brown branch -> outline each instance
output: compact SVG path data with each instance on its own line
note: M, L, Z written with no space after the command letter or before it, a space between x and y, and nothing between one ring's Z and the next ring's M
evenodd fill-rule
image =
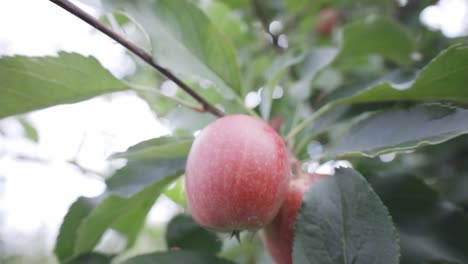
M105 34L125 47L154 68L161 74L175 83L183 90L202 105L204 111L209 112L216 116L220 117L224 116L224 113L212 105L203 98L179 79L168 70L157 64L153 60L151 55L147 52L111 29L92 16L87 13L74 4L67 0L49 0L87 23L98 30Z

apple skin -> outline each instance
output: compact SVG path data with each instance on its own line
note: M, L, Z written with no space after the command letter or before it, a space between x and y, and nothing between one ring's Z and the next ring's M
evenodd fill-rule
M195 140L189 153L186 168L186 189L189 207L195 221L202 226L219 231L257 230L272 221L278 212L285 198L291 176L287 150L282 140L275 130L266 123L257 118L245 115L229 115L221 118L208 125Z
M271 223L264 228L262 236L262 239L266 248L277 264L292 264L292 251L294 236L294 227L298 211L302 203L304 192L318 180L326 178L330 176L325 174L308 174L306 178L300 178L292 180L290 184L286 199L283 204L278 214Z
M316 34L325 36L326 35L330 35L334 27L339 23L340 23L340 16L337 10L333 8L325 8L321 10L320 10L318 15L318 19L319 23L315 26L314 30Z

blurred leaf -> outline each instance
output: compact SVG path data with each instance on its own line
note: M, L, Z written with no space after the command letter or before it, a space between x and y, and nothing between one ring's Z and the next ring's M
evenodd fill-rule
M400 232L400 236L402 256L401 263L419 263L436 259L445 260L451 262L468 263L468 257L468 218L466 214L444 199L436 192L421 180L408 173L407 170L400 174L390 173L375 176L370 178L370 182L383 201L387 206Z
M6 56L0 58L0 118L56 105L61 104L78 102L105 93L119 91L126 89L126 85L118 80L93 57L86 57L76 53L59 52L57 57L48 56L44 57Z
M216 117L210 114L206 113L202 113L196 112L186 108L180 107L176 107L164 118L170 120L170 127L193 132L197 131L202 129L215 120L216 120Z
M233 8L245 8L249 7L249 0L220 0L220 1Z
M166 185L176 178L175 175L166 177L147 186L137 193L129 197L122 197L112 193L105 198L81 223L78 228L75 248L74 252L76 255L91 251L95 247L106 230L116 224L119 219L135 214L135 206L146 212L138 215L144 215L144 218L151 207Z
M142 159L150 159L154 160L159 159L167 159L185 157L188 155L193 139L183 138L178 138L167 136L156 138L141 142L135 145L130 147L127 151L113 154L112 158Z
M154 60L159 64L175 72L185 74L189 76L195 75L211 81L229 98L234 94L240 94L241 86L240 70L237 64L235 52L231 43L224 35L219 32L202 11L189 1L184 0L134 1L120 0L116 1L104 0L104 6L118 8L122 7L140 23L149 33L152 43L152 51Z
M213 256L207 255L201 253L189 251L179 250L163 252L157 252L149 254L142 255L126 260L122 264L168 264L180 263L201 264L233 264L233 262Z
M185 166L185 157L180 159L148 160L131 160L125 167L118 171L107 181L107 185L110 192L115 192L124 197L128 197L142 191L147 186L154 182L163 180L167 177L177 177L181 174ZM130 208L126 213L119 216L113 224L112 222L112 228L127 236L127 248L132 247L136 240L140 231L144 225L148 213L152 207L155 200L159 195L157 195L154 200L150 200ZM166 187L158 192L163 193ZM169 184L167 181L166 186Z
M247 45L249 40L254 37L248 30L244 30L248 27L244 17L239 16L238 13L233 12L230 7L223 3L219 1L206 1L201 4L201 7L206 14L210 19L215 26L223 32L228 33L230 38L234 43L237 47L241 48L245 45Z
M342 58L374 54L379 54L398 63L405 65L411 63L411 53L415 51L416 44L414 39L410 32L404 26L389 18L372 15L364 20L352 23L344 27L342 32L341 49L339 57Z
M166 240L168 249L175 249L173 248L202 252L207 254L214 255L220 251L222 246L222 241L218 238L214 232L203 228L196 223L189 215L180 214L172 219L169 223L166 230Z
M21 124L23 128L25 131L27 138L28 138L37 143L39 139L38 133L34 126L33 126L29 120L23 117L19 117L18 120Z
M306 57L303 65L300 79L290 87L289 92L295 101L301 101L306 99L310 96L311 88L311 83L317 75L318 72L333 62L336 57L338 53L338 49L332 48L326 47L328 48L316 48L311 51Z
M83 219L87 217L101 200L102 197L90 198L80 197L75 201L69 209L66 215L60 228L55 247L54 252L58 259L62 261L70 257L75 255L74 252L77 236L77 230Z
M167 159L163 160L130 160L126 166L116 172L113 177L107 180L107 192L94 199L81 198L71 207L61 227L56 246L55 252L61 260L89 252L94 248L106 230L111 227L127 237L127 248L133 245L148 213L155 201L163 191L167 184L175 180L182 172L185 166L185 159Z
M82 255L81 255L71 260L65 262L64 264L84 264L82 263L91 264L111 264L112 258L111 256L108 256L96 253L87 253Z
M398 236L386 208L363 177L352 169L338 169L335 176L317 182L305 193L303 203L296 220L295 231L295 239L293 249L293 263L335 263L378 263L382 264L391 263L398 263L399 255Z
M424 145L433 144L438 144L460 135L468 133L468 110L438 105L420 105L407 109L396 109L378 112L364 119L353 126L341 136L341 138L328 149L327 153L331 155L338 155L359 153L368 156L374 156L390 152L413 149Z
M135 205L124 214L120 216L112 223L111 228L117 231L121 234L125 236L127 240L126 248L132 248L135 244L140 233L144 226L146 221L147 215L153 206L155 199L154 201L148 200L150 201L142 203L139 205Z
M468 102L468 89L466 89L466 83L468 83L468 76L466 72L468 69L468 47L453 46L443 52L424 67L414 80L397 83L385 80L386 81L359 90L356 92L352 90L353 94L347 94L348 98L343 98L336 103L342 104L399 100L448 100L460 102Z
M262 98L260 106L260 111L264 120L269 120L272 102L272 97L275 89L278 83L283 75L290 67L299 63L305 58L302 54L297 56L287 53L277 58L266 72L265 74L265 78L267 81L267 85L262 90L261 96Z

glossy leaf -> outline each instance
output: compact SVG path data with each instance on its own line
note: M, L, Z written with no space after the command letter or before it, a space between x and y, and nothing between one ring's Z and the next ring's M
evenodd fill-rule
M389 152L413 149L424 145L441 143L457 136L468 133L468 110L438 105L422 105L406 109L395 109L378 112L362 120L353 126L342 135L339 140L328 149L327 153L331 155L337 155L359 153L369 156L374 156Z
M56 105L61 104L78 102L105 93L119 91L126 89L126 85L117 79L107 70L93 57L86 57L76 53L59 52L58 56L35 57L17 56L6 56L0 58L0 118Z
M305 193L303 203L296 220L295 231L295 237L293 249L293 262L304 264L308 263L335 264L368 263L397 264L399 257L398 237L389 214L386 208L363 177L352 169L338 169L335 176L317 182Z

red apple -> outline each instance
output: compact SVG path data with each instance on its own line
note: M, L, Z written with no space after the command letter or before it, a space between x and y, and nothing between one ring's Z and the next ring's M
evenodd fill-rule
M330 175L318 174L309 174L307 179L301 178L295 179L290 182L290 184L286 199L279 212L272 222L264 228L263 235L263 241L267 249L277 264L292 264L292 251L294 235L294 227L297 214L302 203L304 192L313 184L318 180L328 177Z
M318 23L315 27L314 29L317 34L322 35L329 35L337 24L340 23L340 16L336 9L332 8L325 8L321 10L320 9L318 16Z
M256 118L245 115L231 115L220 118L206 127L194 141L188 157L186 169L186 189L188 200L188 205L195 221L202 226L220 231L249 230L259 229L273 220L285 198L290 178L290 169L286 147L277 132L266 123Z

